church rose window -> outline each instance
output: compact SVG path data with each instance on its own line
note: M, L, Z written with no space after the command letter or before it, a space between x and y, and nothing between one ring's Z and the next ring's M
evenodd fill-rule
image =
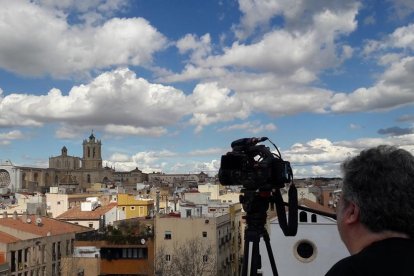
M0 171L0 187L5 187L9 186L9 185L11 182L9 173L6 170L2 169Z

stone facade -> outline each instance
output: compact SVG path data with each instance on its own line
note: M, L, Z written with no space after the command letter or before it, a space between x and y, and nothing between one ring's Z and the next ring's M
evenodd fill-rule
M144 174L137 168L129 172L117 172L112 168L102 166L102 144L100 140L96 139L93 133L87 139L83 140L83 156L79 157L68 155L68 149L63 145L60 156L53 156L49 158L49 168L41 168L14 166L11 161L0 162L0 194L6 194L12 192L22 191L33 192L38 191L44 193L48 191L50 187L58 187L68 192L84 192L94 183L106 183L104 184L118 183L132 187L137 183L141 183L147 179L146 173Z

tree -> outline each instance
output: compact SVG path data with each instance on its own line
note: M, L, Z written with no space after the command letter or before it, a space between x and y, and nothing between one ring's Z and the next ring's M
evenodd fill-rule
M212 246L200 238L192 238L181 244L175 243L172 251L170 252L164 247L158 248L156 256L156 275L162 276L166 275L177 276L185 275L192 276L211 276L216 275L216 258Z

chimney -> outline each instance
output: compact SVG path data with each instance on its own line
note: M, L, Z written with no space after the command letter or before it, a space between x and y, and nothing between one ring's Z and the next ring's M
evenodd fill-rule
M3 217L5 220L8 216L7 211L4 211L3 213Z
M14 211L13 214L13 219L17 220L18 217L17 212L18 211Z

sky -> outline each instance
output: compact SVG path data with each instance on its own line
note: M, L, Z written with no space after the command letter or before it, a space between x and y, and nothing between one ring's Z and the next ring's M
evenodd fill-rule
M60 155L62 147L66 146L70 156L82 157L82 143L92 132L102 143L103 164L119 171L128 171L137 167L144 172L195 173L202 171L214 176L219 169L221 156L231 151L230 142L244 137L268 137L279 149L284 160L291 163L295 177L340 177L339 163L364 149L381 144L395 145L414 153L414 0L363 1L321 0L222 0L218 1L188 0L31 0L0 0L0 161L10 161L16 166L48 167L48 157ZM273 150L273 145L263 142Z

